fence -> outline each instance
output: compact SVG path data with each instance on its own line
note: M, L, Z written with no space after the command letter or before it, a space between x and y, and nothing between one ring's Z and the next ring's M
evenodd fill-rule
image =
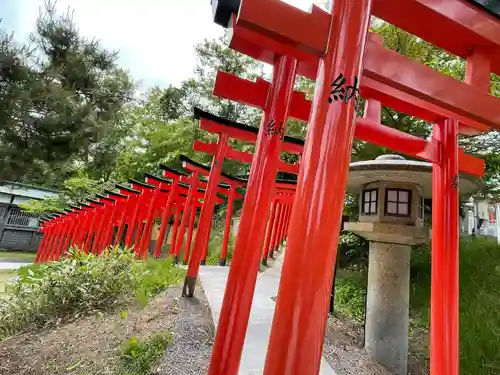
M26 212L14 205L8 204L0 205L0 248L10 250L36 251L43 235L38 230L39 223L37 215Z
M24 211L17 207L12 207L9 213L6 225L11 226L16 226L34 228L38 228L38 215Z

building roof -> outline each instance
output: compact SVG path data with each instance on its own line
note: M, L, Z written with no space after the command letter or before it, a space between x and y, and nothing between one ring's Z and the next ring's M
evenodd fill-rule
M0 181L0 193L26 197L36 199L41 199L54 196L60 193L60 191L55 190L16 182L6 181Z

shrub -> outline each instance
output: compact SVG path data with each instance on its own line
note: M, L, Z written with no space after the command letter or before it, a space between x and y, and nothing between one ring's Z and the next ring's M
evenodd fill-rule
M7 297L0 301L0 339L14 333L63 321L97 310L106 309L125 302L134 297L141 303L146 303L149 298L163 288L180 280L183 271L167 261L144 261L136 260L134 253L129 250L114 248L99 256L84 253L76 249L71 250L68 257L55 262L24 267L18 270L16 280L7 286Z
M351 232L346 231L342 231L339 237L338 252L338 266L341 268L348 268L353 265L363 264L367 264L368 256L369 242L362 238L363 237L358 236Z

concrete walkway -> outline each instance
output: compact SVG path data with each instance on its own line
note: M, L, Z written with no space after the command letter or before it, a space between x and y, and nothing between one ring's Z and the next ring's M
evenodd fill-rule
M272 321L274 313L275 303L270 297L276 297L280 278L283 255L272 265L274 266L259 274L257 281L247 333L240 366L239 375L261 375L263 371ZM219 319L229 267L207 266L200 267L200 279L212 312L215 325L217 325ZM323 358L319 375L334 375L334 372Z
M0 262L0 270L14 270L19 268L23 266L27 266L29 265L33 263L14 262L6 261L7 262L1 261Z

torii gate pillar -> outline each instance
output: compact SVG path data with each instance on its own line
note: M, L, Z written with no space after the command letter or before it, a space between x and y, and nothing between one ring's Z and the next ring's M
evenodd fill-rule
M355 127L355 100L345 102L340 100L329 103L331 85L341 73L351 82L361 76L363 59L371 15L372 0L336 0L326 55L320 59L316 83L314 105L304 150L290 225L288 242L276 304L276 308L269 342L264 375L299 375L319 373L329 299L341 222L345 191ZM308 256L313 249L319 254L313 258Z

